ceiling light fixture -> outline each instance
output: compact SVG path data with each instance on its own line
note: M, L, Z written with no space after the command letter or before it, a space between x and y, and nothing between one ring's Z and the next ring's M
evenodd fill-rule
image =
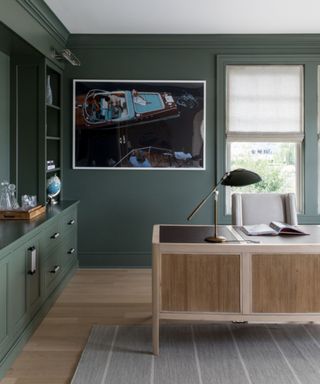
M68 62L74 66L80 66L81 64L80 60L68 49L64 49L60 51L59 52L54 49L52 51L52 57L57 60L64 60Z

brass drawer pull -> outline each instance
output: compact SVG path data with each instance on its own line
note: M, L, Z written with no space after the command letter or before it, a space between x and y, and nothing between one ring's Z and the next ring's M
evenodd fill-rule
M68 223L68 225L74 225L75 224L75 220L73 219L71 219Z
M56 266L55 266L53 270L50 271L50 273L54 274L58 272L60 270L60 266L58 265Z
M58 232L54 233L51 237L51 239L56 239L61 235L59 234L61 233Z
M70 248L68 252L66 253L70 254L73 254L75 252L75 248Z

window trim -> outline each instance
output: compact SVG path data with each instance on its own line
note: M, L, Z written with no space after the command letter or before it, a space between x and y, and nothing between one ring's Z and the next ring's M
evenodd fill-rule
M311 224L320 223L320 216L318 212L318 183L315 183L315 179L318 175L318 119L318 67L320 64L320 55L254 55L250 54L246 55L217 55L216 66L217 93L216 96L216 142L217 146L216 167L216 176L218 180L223 175L226 170L227 153L226 148L227 137L226 132L226 67L229 65L302 65L304 68L304 92L303 99L304 139L301 146L301 157L300 171L302 182L299 186L301 190L301 206L303 213L299 215L299 223ZM226 193L221 188L221 197L219 201L219 222L223 224L229 224L231 221L231 215L226 214L225 210L226 204ZM296 136L294 140L301 140L301 137ZM276 135L272 134L274 140L276 141ZM263 141L266 141L265 134Z

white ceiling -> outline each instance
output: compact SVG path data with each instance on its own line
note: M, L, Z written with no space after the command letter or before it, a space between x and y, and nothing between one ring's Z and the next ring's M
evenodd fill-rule
M241 33L320 33L320 0L314 0L180 0L48 0L44 0L71 33L121 33L156 34L161 33L165 34L174 33L180 34Z

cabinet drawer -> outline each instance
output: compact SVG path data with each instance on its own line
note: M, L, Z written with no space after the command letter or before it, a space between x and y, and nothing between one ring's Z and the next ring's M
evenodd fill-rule
M63 247L62 258L61 262L64 268L67 268L76 261L77 257L77 237L75 232L71 232L67 237L63 243Z
M77 225L77 211L76 209L72 209L66 213L62 216L61 223L61 228L63 235L71 230L72 230L76 231Z
M57 220L47 228L44 232L41 238L41 251L45 256L46 257L47 256L49 251L57 245L60 241L62 237L61 224L62 223L58 220Z
M76 233L72 232L68 236L63 243L63 249L61 262L64 268L67 268L70 264L74 263L77 257L77 237Z
M50 252L44 263L44 282L46 294L47 295L55 288L59 281L60 276L64 273L62 272L63 266L61 265L61 261L62 245L60 244L52 250Z

